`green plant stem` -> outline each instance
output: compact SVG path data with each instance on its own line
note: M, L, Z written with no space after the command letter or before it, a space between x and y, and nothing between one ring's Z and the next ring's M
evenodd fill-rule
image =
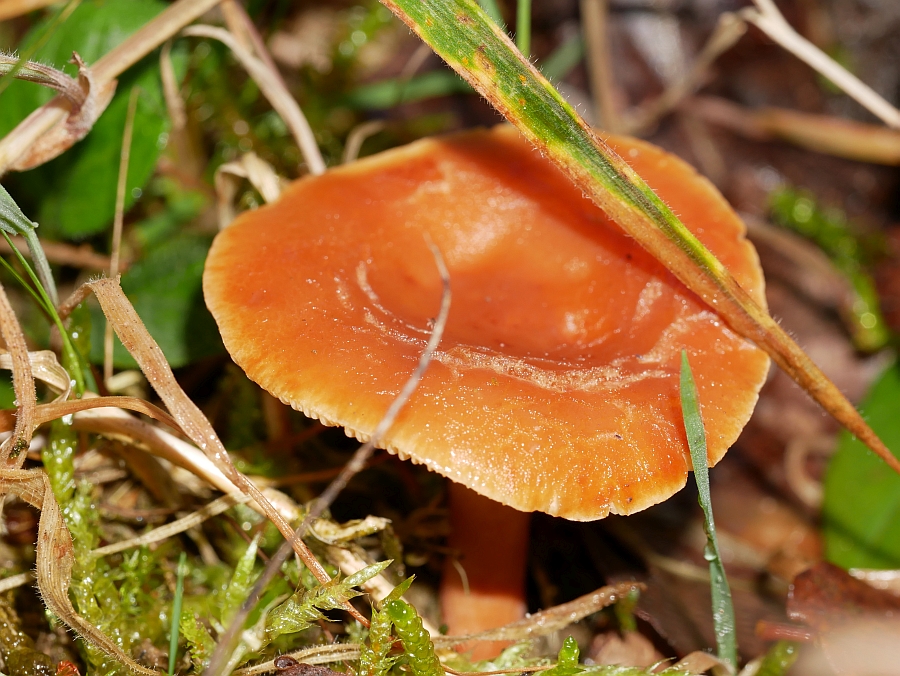
M688 360L686 351L682 350L681 385L681 401L685 426L700 503L704 516L704 525L708 540L703 557L709 562L713 618L719 658L731 666L736 672L737 662L737 649L734 607L719 549L716 534L711 501L706 438L700 410L698 395Z
M29 284L0 256L0 261L35 299L38 304L58 329L63 343L63 365L69 373L75 384L76 395L80 397L85 392L85 381L83 371L83 363L57 312L56 307L47 294L42 283L26 260L14 245L8 234L4 231L0 231L20 263L26 271L33 284Z
M182 551L178 560L176 587L173 601L169 650L168 672L168 676L173 676L175 672L176 657L179 639L181 617L184 586L184 580L186 573L186 554Z
M518 49L524 56L529 57L530 53L531 23L531 0L517 0L516 31L516 45Z

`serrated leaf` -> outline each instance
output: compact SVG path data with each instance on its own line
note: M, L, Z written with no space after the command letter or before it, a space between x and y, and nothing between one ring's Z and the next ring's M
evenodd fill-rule
M114 211L119 158L130 90L134 85L140 88L126 189L126 209L151 176L164 144L163 137L169 126L159 73L158 59L151 55L120 77L115 97L86 138L60 157L16 179L17 193L25 194L36 208L37 219L43 226L43 233L72 238L80 238L102 231L111 224ZM157 0L85 0L56 31L35 56L40 60L62 69L76 50L89 65L165 9L166 4ZM52 97L54 93L36 84L16 81L4 92L0 106L0 135L6 134L30 113ZM43 25L38 25L22 40L25 46L42 33ZM183 67L185 59L175 59L176 64ZM63 68L74 74L72 66Z
M830 462L825 479L823 513L826 559L844 568L900 568L900 478L850 433L842 432L837 451ZM884 372L872 387L861 408L869 423L891 449L900 449L900 366L894 364Z
M200 358L219 353L223 348L214 322L203 302L201 284L203 266L208 252L209 240L204 237L184 234L170 239L148 253L144 259L130 268L122 277L122 287L153 337L159 344L171 366L177 368ZM91 359L94 363L103 363L103 328L105 320L99 307L92 306ZM135 368L137 364L117 340L114 355L114 364L119 368Z

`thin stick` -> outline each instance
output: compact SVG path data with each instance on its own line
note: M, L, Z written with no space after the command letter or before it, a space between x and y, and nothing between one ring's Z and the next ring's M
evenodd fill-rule
M208 519L223 513L235 505L247 502L251 498L241 494L230 494L221 497L211 502L200 509L182 518L147 532L137 537L95 549L90 552L90 557L102 557L137 547L160 542L183 532L202 523Z
M0 285L0 332L12 359L13 386L17 404L16 421L13 435L0 446L0 460L9 468L20 468L24 462L27 449L32 437L34 419L36 408L36 390L25 338L20 325L2 285Z
M313 503L303 521L294 533L293 540L302 538L312 522L326 510L355 474L363 469L377 445L393 424L398 414L414 392L428 367L444 333L449 313L451 297L449 273L442 255L434 243L427 239L441 277L443 288L440 310L430 337L416 368L393 401L370 437L357 451L338 476ZM205 672L204 676L226 676L222 671L227 662L247 618L255 607L266 587L279 571L291 552L292 540L286 540L271 559L231 621L227 631L220 636L216 649Z
M273 73L263 62L241 46L230 32L220 28L204 25L197 25L184 30L185 35L216 39L228 46L260 88L262 92L290 129L312 175L324 174L326 167L309 124L296 101L286 89L277 72Z
M889 126L895 128L900 128L900 111L873 90L810 42L796 32L784 18L772 0L754 0L757 9L749 8L741 12L742 18L756 26L774 41L805 62L822 75L830 80Z
M614 99L614 79L612 74L608 36L608 0L582 0L581 7L583 30L588 57L587 63L595 114L595 124L614 134L622 127Z
M138 87L133 87L131 91L124 129L119 168L110 261L109 276L114 279L118 274L124 215L125 192L127 187L127 177L133 134L133 130L139 91ZM104 383L108 383L113 374L113 329L111 324L107 322L105 327L104 338Z
M365 140L381 131L385 128L386 124L383 120L370 120L354 127L349 134L345 145L342 157L342 163L346 164L357 159L362 146Z
M719 56L737 43L747 30L745 21L733 13L726 12L720 16L716 27L688 72L671 85L657 98L633 112L624 129L629 133L637 135L646 130L674 108L687 96L693 93L702 85L710 67Z
M50 262L80 268L100 271L108 269L110 262L109 257L94 252L89 245L85 244L78 246L62 243L44 241L42 245L47 258ZM30 252L28 243L16 235L16 237L10 237L16 249L21 253L25 254ZM5 239L0 239L0 253L11 253L12 249Z

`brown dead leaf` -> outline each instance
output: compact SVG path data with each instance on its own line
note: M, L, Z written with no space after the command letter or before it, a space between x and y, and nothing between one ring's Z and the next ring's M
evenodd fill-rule
M876 589L865 583L854 578L844 570L830 563L820 562L795 578L791 587L787 603L787 613L790 618L821 631L825 631L854 619L864 619L868 621L895 620L900 614L900 598L888 592Z

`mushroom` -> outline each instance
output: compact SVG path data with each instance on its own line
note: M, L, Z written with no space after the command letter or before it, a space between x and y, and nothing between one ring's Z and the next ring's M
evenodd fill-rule
M441 284L424 235L438 245L449 267L453 301L443 341L422 381L380 445L472 489L450 491L455 507L475 513L482 540L461 559L471 591L498 577L506 586L495 594L508 602L507 614L523 613L521 557L527 544L527 520L495 522L489 510L494 501L523 512L540 511L578 521L635 512L664 500L685 485L690 463L679 399L680 350L688 351L700 396L712 465L722 457L748 420L768 370L768 356L730 330L718 316L612 222L510 126L423 140L293 183L276 203L244 214L217 236L206 263L203 292L229 352L248 376L284 402L327 425L339 425L361 441L368 437L417 362L440 302ZM743 225L719 193L684 162L645 142L612 136L607 140L646 180L759 303L765 304L762 272ZM448 607L461 595L461 577L447 574L443 596L452 634L464 630ZM467 549L466 533L458 530L450 544ZM500 535L509 536L514 555L501 552ZM472 561L482 557L493 570L480 574Z

